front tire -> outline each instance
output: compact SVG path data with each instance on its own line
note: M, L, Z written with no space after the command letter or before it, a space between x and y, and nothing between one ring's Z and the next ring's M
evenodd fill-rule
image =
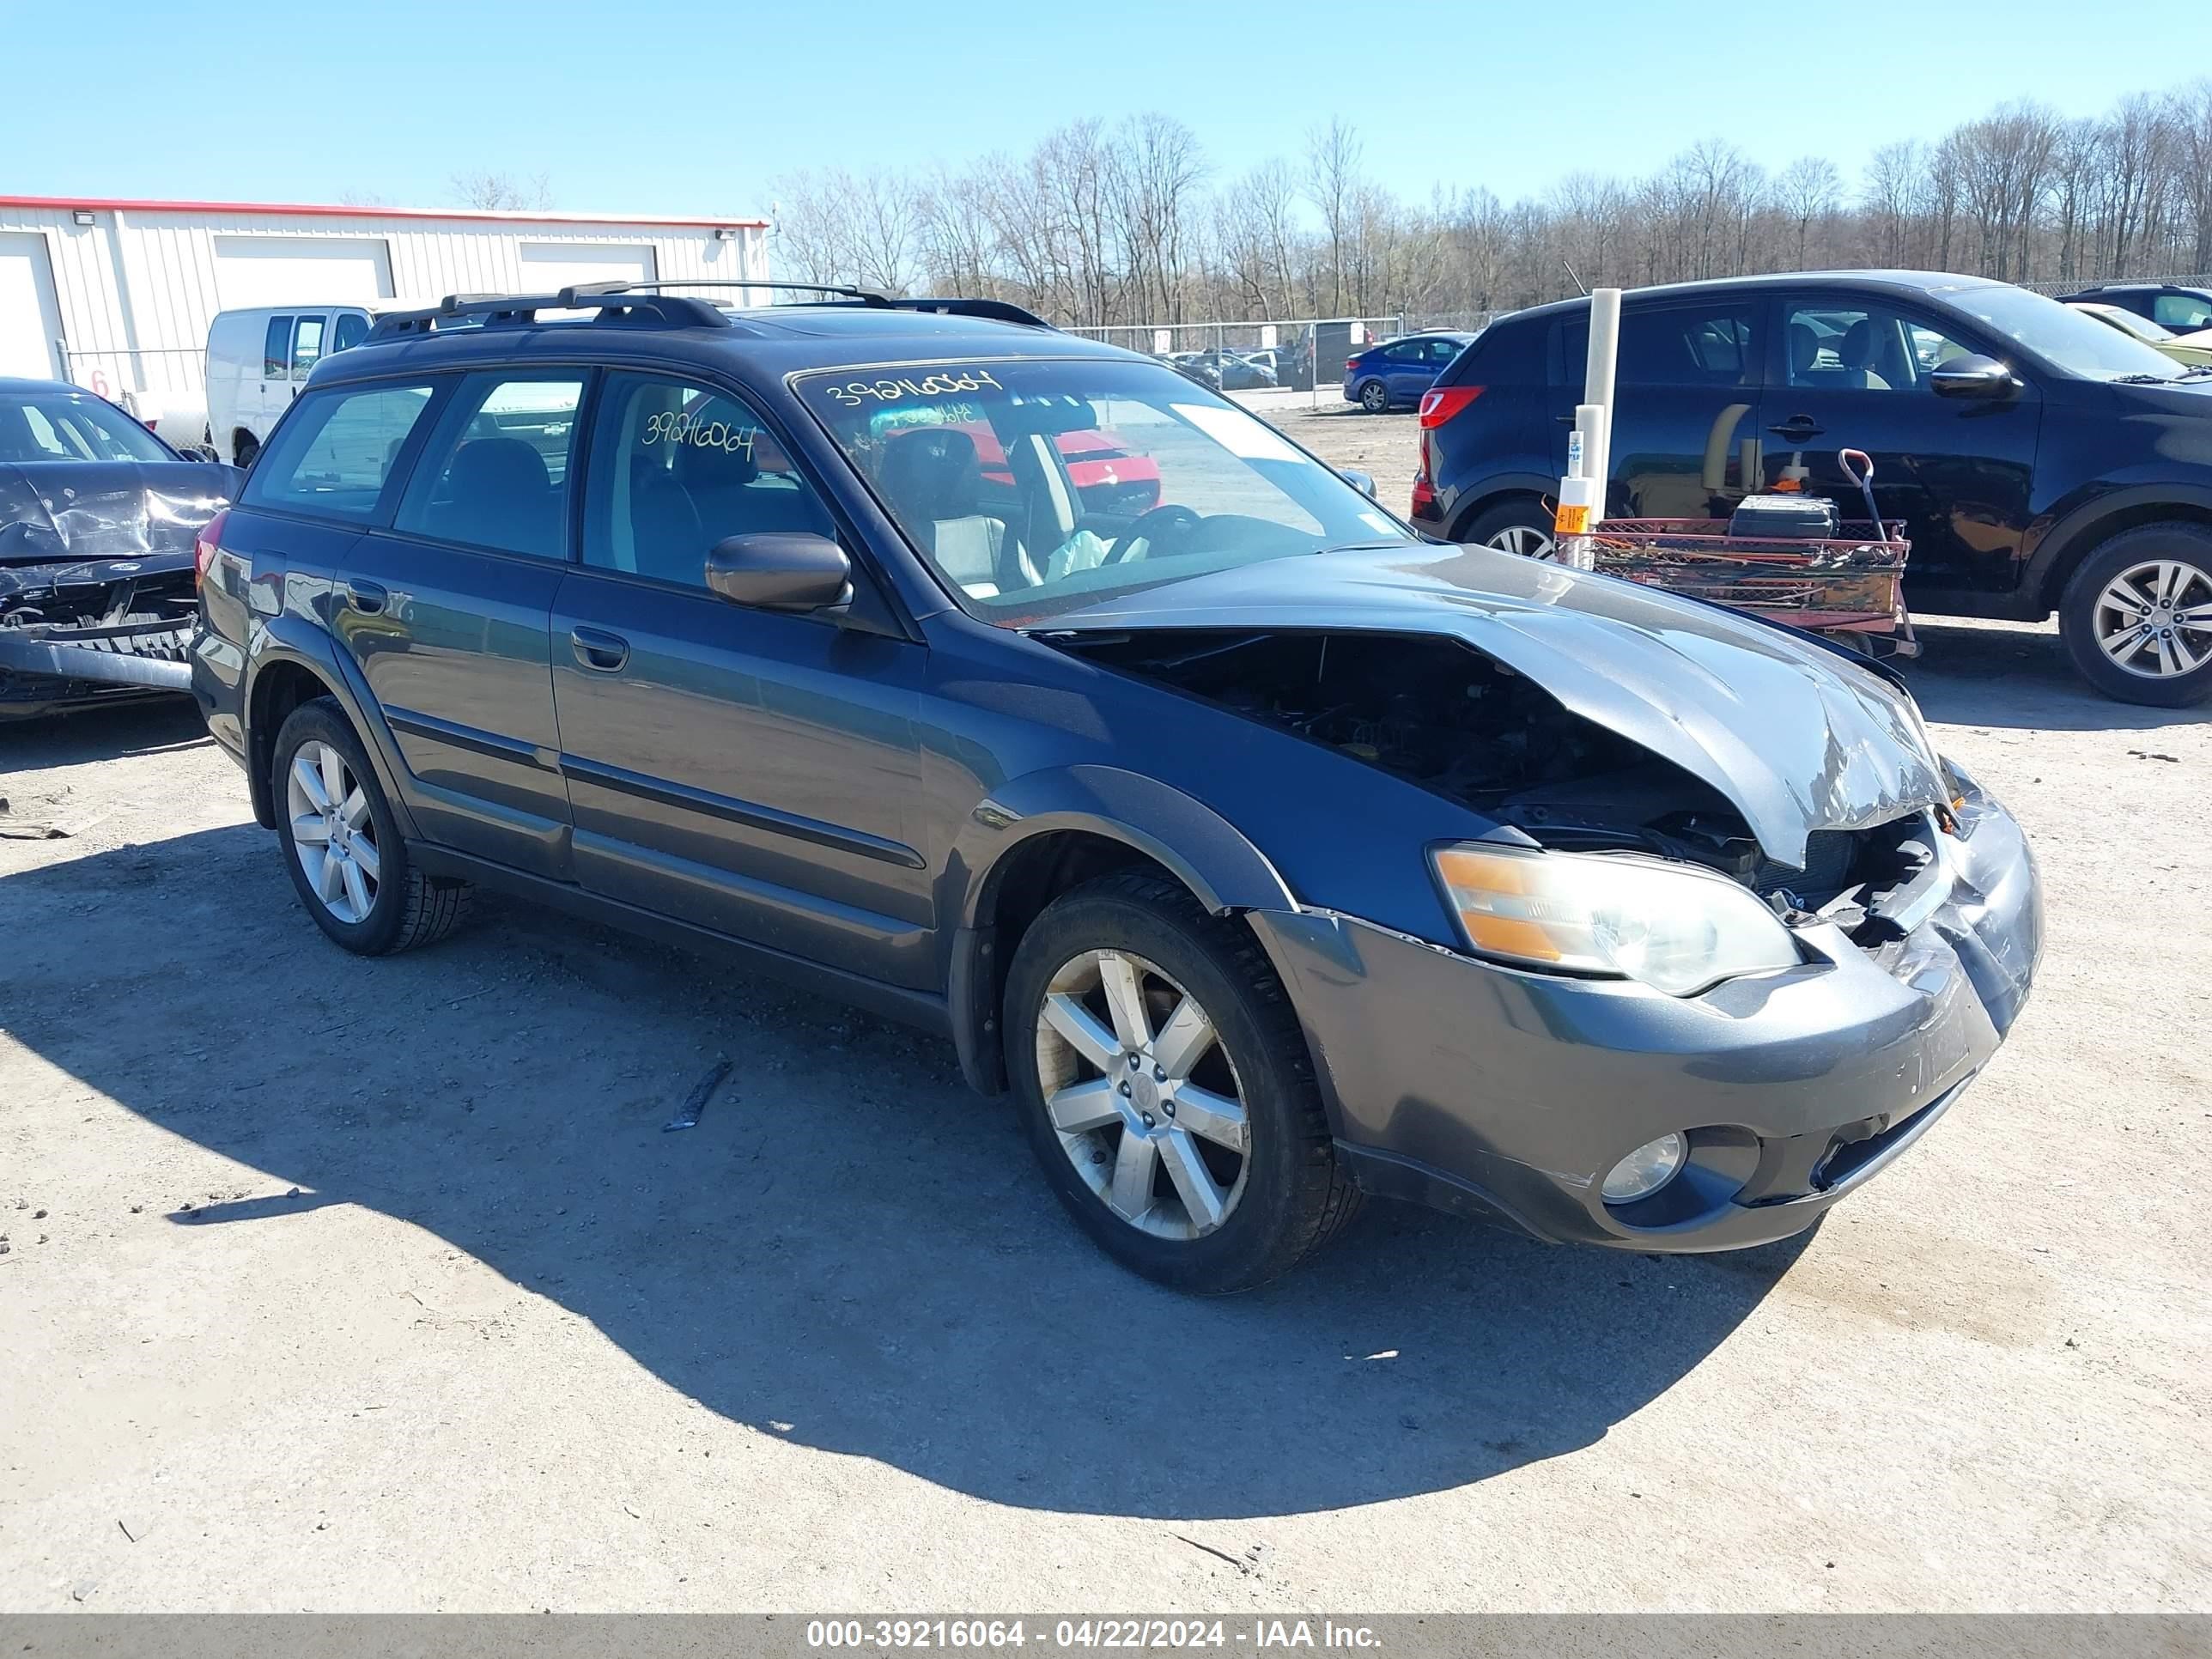
M1483 511L1456 540L1465 544L1479 545L1539 560L1553 560L1557 556L1553 522L1540 501L1532 497L1506 501Z
M1004 1019L1008 1069L1024 1127L1050 1185L1085 1231L1122 1265L1176 1290L1212 1295L1250 1289L1284 1273L1334 1235L1357 1209L1358 1192L1335 1155L1307 1045L1285 988L1243 924L1207 915L1182 886L1159 875L1125 871L1083 885L1054 900L1024 934L1009 969Z
M2067 583L2059 605L2062 639L2076 669L2091 685L2110 698L2147 706L2176 708L2196 705L2212 696L2212 531L2191 522L2161 522L2120 532L2088 554Z
M1370 380L1363 385L1359 391L1359 404L1365 412L1377 415L1388 412L1390 407L1390 397L1387 386L1380 380Z
M234 465L242 471L250 470L258 454L260 447L258 441L251 433L241 431L235 434L234 439Z
M324 697L301 704L287 718L276 738L271 784L281 849L300 899L324 933L348 950L364 956L391 954L434 942L447 934L465 915L471 890L465 883L429 878L413 866L387 801L357 735L334 701Z

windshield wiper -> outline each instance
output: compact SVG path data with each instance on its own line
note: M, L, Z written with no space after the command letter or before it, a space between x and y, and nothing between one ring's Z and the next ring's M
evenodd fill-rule
M2161 385L2172 383L2173 380L2186 377L2180 375L2167 377L2139 373L2114 377L2111 383L2126 385Z
M2212 376L2212 364L2194 364L2185 368L2180 378L2186 379Z

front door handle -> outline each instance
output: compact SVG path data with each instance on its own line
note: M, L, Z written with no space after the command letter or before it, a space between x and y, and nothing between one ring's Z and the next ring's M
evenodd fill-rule
M1820 434L1825 429L1808 416L1800 414L1790 417L1784 422L1769 426L1767 429L1774 434L1793 440L1808 439Z
M577 662L586 669L609 673L619 672L625 665L629 652L629 642L619 635L592 628L578 626L571 631L572 647Z
M365 614L374 615L383 612L388 600L388 591L380 584L358 579L349 579L343 583L343 590L349 605L353 609Z

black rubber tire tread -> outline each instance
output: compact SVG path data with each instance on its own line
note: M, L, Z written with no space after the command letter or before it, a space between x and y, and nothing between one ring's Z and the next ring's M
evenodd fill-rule
M325 696L302 702L286 718L275 742L271 778L281 854L304 907L324 933L343 948L366 957L395 954L438 942L467 919L474 890L466 882L428 877L413 865L361 740L335 699ZM314 897L297 862L283 806L285 779L295 752L308 738L320 739L341 750L368 800L376 828L380 871L376 898L367 920L354 925L338 921Z
M1003 1021L1009 1077L1035 1148L1053 1186L1087 1231L1123 1264L1173 1288L1197 1294L1228 1294L1257 1287L1288 1271L1336 1237L1360 1211L1364 1195L1334 1147L1308 1044L1288 994L1250 928L1239 919L1212 916L1180 883L1152 871L1133 870L1110 873L1060 895L1026 931L1009 969ZM1196 1246L1150 1238L1122 1222L1077 1182L1046 1117L1032 1056L1034 1013L1018 1009L1029 978L1049 975L1068 952L1053 940L1066 924L1092 925L1108 906L1133 908L1181 936L1222 974L1259 1034L1261 1054L1291 1120L1292 1176L1276 1217L1238 1261L1196 1266L1173 1257ZM1244 1200L1217 1238L1243 1220L1255 1196L1249 1183ZM1250 1058L1237 1054L1239 1067L1249 1067Z
M2063 590L2058 608L2062 641L2077 672L2096 690L2114 700L2148 707L2188 708L2212 698L2212 662L2170 680L2153 680L2127 673L2106 656L2094 637L2095 597L2123 566L2158 556L2187 561L2212 576L2212 529L2197 522L2170 520L2140 526L2118 532L2090 551L2076 568Z

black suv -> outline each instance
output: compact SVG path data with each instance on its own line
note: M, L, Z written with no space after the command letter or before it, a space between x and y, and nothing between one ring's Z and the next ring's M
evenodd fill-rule
M1779 275L1633 291L1625 298L1607 511L1621 518L1726 517L1734 501L1789 478L1849 509L1860 499L1837 460L1845 447L1872 454L1881 512L1906 522L1912 547L1905 592L1916 611L2037 620L2057 611L2071 659L2097 689L2126 701L2177 707L2212 696L2212 379L2064 305L2004 283L1920 272ZM1540 554L1549 549L1548 501L1565 466L1568 433L1584 386L1588 301L1577 300L1528 310L1496 322L1449 367L1421 405L1422 463L1412 502L1413 520L1454 539Z
M2095 302L2115 306L2153 320L2178 336L2212 329L2212 292L2203 289L2156 283L2109 283L2061 296L2060 303Z
M1123 1261L1174 1285L1219 1291L1265 1279L1329 1235L1367 1191L1503 1218L1535 1236L1649 1250L1725 1249L1796 1233L1924 1133L1990 1058L2027 997L2042 931L2035 868L2014 821L1941 757L1894 679L1800 634L1621 582L1418 537L1268 425L1162 366L987 302L848 299L744 311L620 288L461 302L380 321L368 343L318 363L227 514L203 532L194 688L316 925L348 950L377 954L436 939L480 883L698 945L950 1036L978 1088L1012 1091L1048 1180L1078 1219ZM1102 448L1158 481L1137 498L1078 486Z

